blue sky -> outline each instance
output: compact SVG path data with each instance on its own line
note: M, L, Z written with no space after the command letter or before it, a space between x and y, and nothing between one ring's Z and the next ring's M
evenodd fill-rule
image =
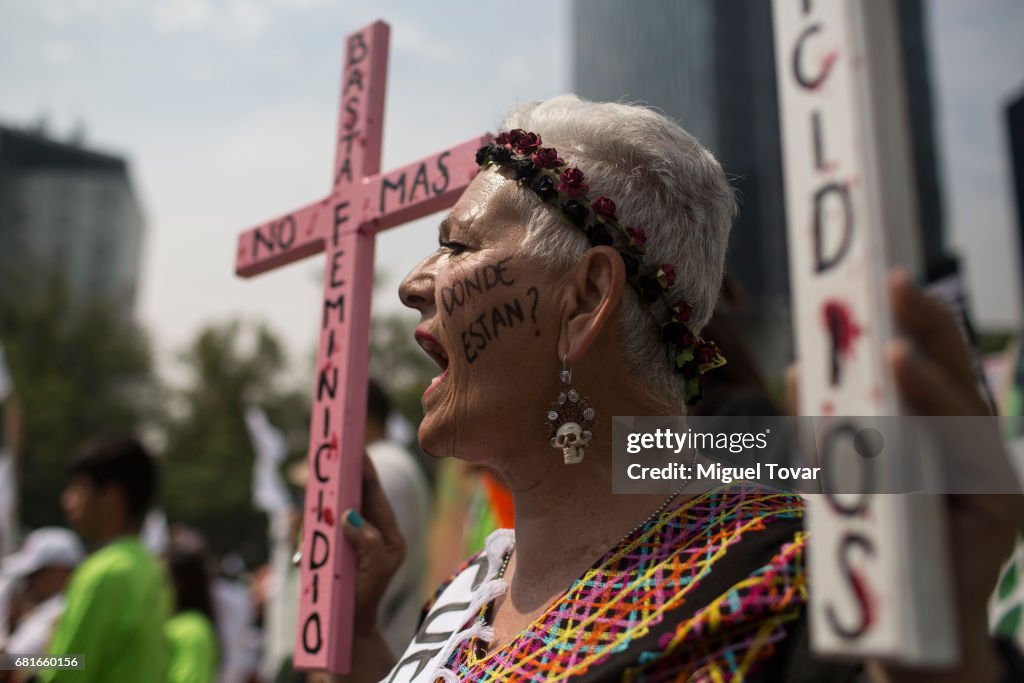
M203 322L235 316L266 318L283 335L297 360L311 351L315 339L320 263L316 258L245 282L234 277L232 263L237 232L323 196L328 188L338 104L342 43L347 34L381 17L393 26L385 133L384 168L392 168L493 128L509 104L570 91L569 4L530 0L514 4L440 1L379 3L315 0L8 0L0 4L0 122L25 126L45 115L52 135L65 138L81 122L92 146L128 155L149 222L139 316L152 331L164 358L187 342ZM932 42L949 221L954 244L969 248L967 264L978 318L984 325L1020 321L1015 239L1000 106L1012 92L1024 90L1024 4L1016 0L946 0L931 3ZM379 240L377 265L392 279L374 305L379 309L396 309L395 281L436 244L436 218L386 234Z

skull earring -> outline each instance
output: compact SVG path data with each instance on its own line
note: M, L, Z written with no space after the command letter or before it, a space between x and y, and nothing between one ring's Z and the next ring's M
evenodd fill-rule
M560 375L561 390L556 403L546 414L550 430L550 446L562 450L565 464L577 464L583 461L586 449L592 437L592 427L595 413L572 385L572 371L566 368L565 357L563 357Z

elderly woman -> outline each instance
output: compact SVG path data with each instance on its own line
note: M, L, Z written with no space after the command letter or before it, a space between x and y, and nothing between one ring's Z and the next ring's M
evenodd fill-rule
M422 316L415 338L443 370L424 392L421 446L432 455L460 458L496 471L515 497L515 530L499 530L434 597L414 641L396 658L388 650L375 624L378 600L401 556L402 542L370 468L366 469L364 516L349 511L344 528L359 557L354 680L420 681L621 680L851 680L852 667L818 663L806 646L803 510L799 497L747 485L701 491L682 488L669 495L612 495L611 417L615 415L679 415L700 396L700 373L724 362L715 346L697 336L715 307L736 202L716 158L676 124L649 109L621 104L597 104L566 96L516 107L493 144L477 153L481 171L440 226L439 249L418 265L401 284L400 298ZM892 287L897 318L924 354L910 355L906 343L893 348L892 367L906 398L924 413L973 414L981 410L956 327L940 308L897 277ZM957 557L972 561L955 567L965 656L961 671L942 673L952 680L997 680L1007 666L985 635L983 606L1014 528L1013 509L992 497L952 508ZM877 666L876 678L942 680L936 672L896 671Z

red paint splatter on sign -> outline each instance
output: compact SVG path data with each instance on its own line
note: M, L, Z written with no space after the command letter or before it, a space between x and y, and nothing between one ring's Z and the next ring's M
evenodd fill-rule
M822 66L820 72L823 75L828 73L839 56L838 51L832 51L827 53L826 53L822 60ZM830 79L825 77L821 77L816 85L812 89L813 93L820 90L822 85Z
M866 579L857 570L851 570L850 577L853 587L863 611L863 626L864 630L868 630L874 624L877 604L877 600L869 589L869 585Z
M834 336L839 351L848 356L852 355L853 345L858 336L862 333L862 329L853 318L853 314L846 303L835 300L825 301L822 311L823 315L822 321L828 332Z

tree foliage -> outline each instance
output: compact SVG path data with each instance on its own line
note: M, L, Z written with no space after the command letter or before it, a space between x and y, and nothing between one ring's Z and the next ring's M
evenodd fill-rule
M305 451L309 412L307 394L284 387L285 356L279 341L264 324L247 325L234 321L204 327L180 358L189 376L184 387L174 392L174 400L180 414L165 422L166 446L164 453L164 505L170 520L196 526L206 534L215 552L239 551L249 564L265 561L267 550L267 516L252 506L253 449L244 418L247 405L261 406L272 423L284 432L294 455Z
M164 504L170 520L183 522L202 529L216 551L239 551L250 564L265 560L267 539L266 516L253 508L251 498L253 451L244 420L245 406L257 405L264 409L272 423L284 432L289 448L289 462L303 461L307 454L312 384L312 364L296 385L287 383L288 369L281 343L265 325L245 325L236 321L210 325L201 330L180 358L188 376L184 387L172 393L179 416L166 421ZM420 396L438 368L417 346L413 337L414 324L408 316L394 315L374 318L371 334L371 369L391 394L396 408L415 427L423 417Z
M136 430L152 417L159 398L159 386L154 375L149 342L144 332L103 301L74 301L62 278L53 276L45 286L28 288L10 280L0 293L0 335L23 417L20 468L20 521L29 527L64 523L59 501L69 457L80 442L99 433Z

